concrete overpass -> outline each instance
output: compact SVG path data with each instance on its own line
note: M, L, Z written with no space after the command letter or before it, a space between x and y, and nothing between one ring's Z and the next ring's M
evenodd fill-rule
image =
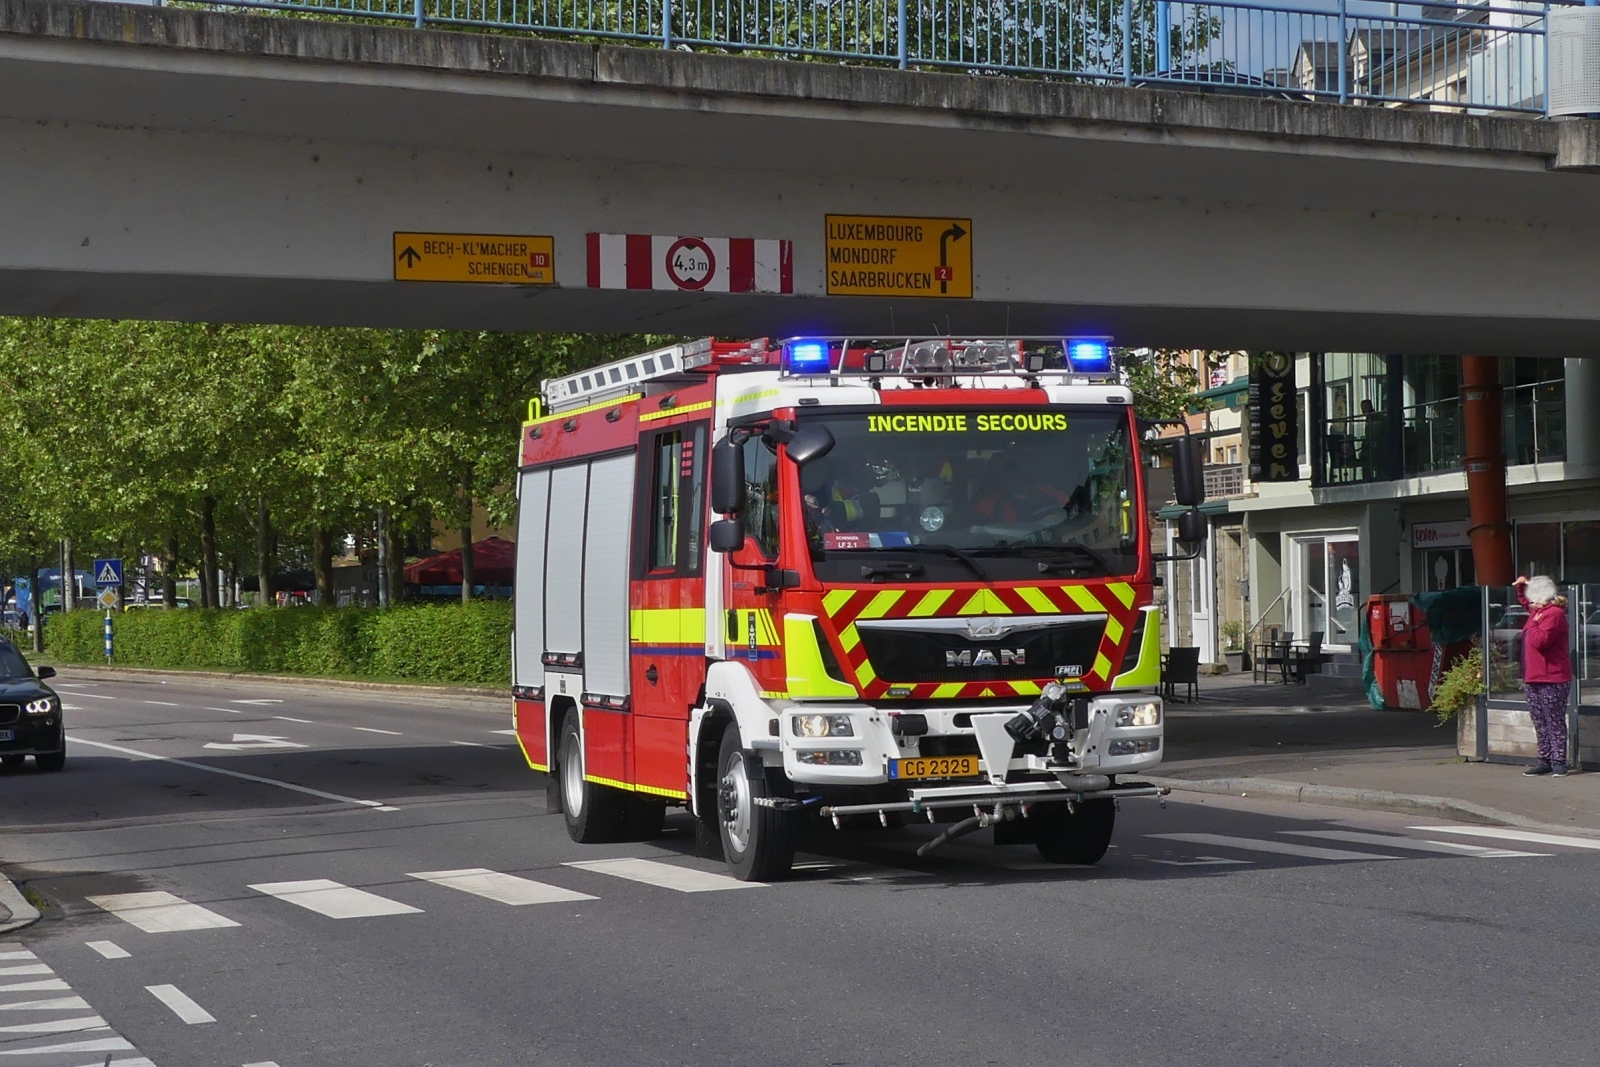
M1110 332L1126 343L1568 356L1600 351L1600 183L1600 126L894 71L59 0L0 0L0 313L508 329L761 333L913 330ZM973 299L872 298L824 295L824 217L830 213L970 218ZM587 233L775 238L792 242L793 295L590 289ZM394 281L395 230L553 236L556 286L438 284Z

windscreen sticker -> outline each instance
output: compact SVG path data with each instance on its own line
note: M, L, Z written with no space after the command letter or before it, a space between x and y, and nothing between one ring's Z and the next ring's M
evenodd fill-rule
M982 432L1059 432L1069 430L1069 418L1063 413L1028 413L981 414L974 416L963 414L919 414L867 415L869 433L888 433L965 432L972 429Z
M867 532L824 532L822 536L824 550L863 550L868 549L906 547L913 544L909 533L901 531Z

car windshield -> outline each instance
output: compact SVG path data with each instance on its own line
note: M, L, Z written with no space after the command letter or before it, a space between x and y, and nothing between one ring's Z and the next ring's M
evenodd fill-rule
M32 671L20 653L12 645L0 643L0 680L8 680L27 679L33 677Z
M1037 407L1023 410L911 411L818 414L804 420L824 424L837 442L829 453L801 469L807 535L819 579L838 581L1038 580L1130 574L1137 570L1139 525L1127 416L1124 410Z

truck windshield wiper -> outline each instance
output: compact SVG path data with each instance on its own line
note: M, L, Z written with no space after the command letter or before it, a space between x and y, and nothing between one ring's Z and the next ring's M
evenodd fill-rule
M861 569L862 578L875 579L897 577L907 578L921 576L924 572L924 567L920 564L903 561L888 561L883 563L873 564L862 564Z
M1013 554L1031 558L1042 554L1058 556L1064 553L1075 553L1079 559L1041 559L1037 561L1038 571L1043 574L1057 569L1082 569L1087 563L1099 568L1101 574L1109 574L1113 572L1108 560L1099 552L1087 546L1073 542L1061 542L1047 545L1037 544L1002 546L981 550L984 555Z
M886 551L938 552L960 561L984 582L991 583L992 579L978 562L969 552L948 544L936 543L922 543L920 544L901 545L883 549Z

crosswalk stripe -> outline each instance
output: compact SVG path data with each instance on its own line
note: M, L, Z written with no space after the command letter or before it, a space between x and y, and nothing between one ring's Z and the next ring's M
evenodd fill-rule
M33 952L26 950L9 950L5 951L0 951L0 961L29 960L33 960L38 959Z
M421 913L421 909L330 880L316 879L310 880L254 884L248 887L331 918L340 919Z
M70 989L64 980L52 978L53 979L23 982L0 984L0 993L26 991L61 990Z
M1185 842L1314 859L1346 861L1353 860L1382 860L1399 858L1382 854L1298 845L1282 842L1204 833L1171 833L1146 835L1151 838Z
M1575 837L1538 832L1505 828L1454 826L1413 826L1408 829L1431 833L1446 833L1516 841L1533 844L1541 844L1593 850L1600 850L1600 839Z
M122 1037L108 1037L88 1040L60 1043L38 1046L0 1049L0 1056L20 1056L54 1054L70 1052L76 1053L132 1051L135 1047ZM114 1061L132 1064L139 1061Z
M85 945L107 960L130 958L131 954L113 942L108 940L87 941Z
M92 896L87 898L89 902L146 932L160 933L237 927L237 922L164 891Z
M47 1033L57 1033L81 1031L110 1028L104 1019L96 1015L64 1020L55 1020L44 1022L0 1026L0 1034Z
M43 964L26 964L0 967L0 976L13 975L44 974L54 974L50 967Z
M0 1003L0 1011L15 1010L91 1010L89 1004L79 996L61 997L29 1000L12 1003Z
M1362 844L1369 844L1458 857L1467 856L1478 858L1520 858L1546 856L1550 854L1496 849L1455 842L1439 842L1393 835L1350 831L1325 831L1284 831L1292 835Z
M146 986L147 990L171 1010L183 1022L189 1025L195 1025L216 1022L215 1018L191 998L172 984Z
M727 875L707 872L666 863L641 859L626 858L618 859L568 862L564 865L681 892L690 893L762 887L767 883L741 881Z
M598 899L593 896L537 881L481 868L409 873L409 877L420 879L509 905L525 905Z

